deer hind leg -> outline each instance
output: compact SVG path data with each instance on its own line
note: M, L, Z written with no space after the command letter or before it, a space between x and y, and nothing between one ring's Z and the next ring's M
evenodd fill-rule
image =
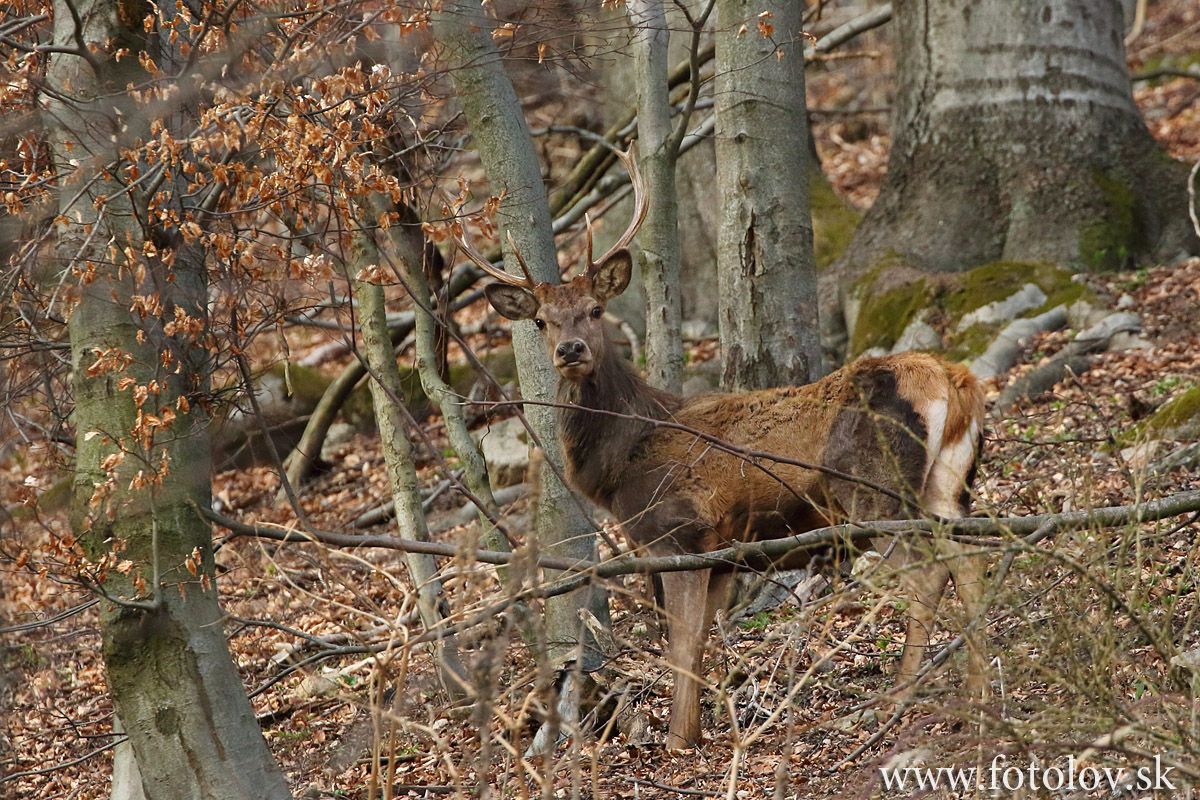
M893 548L889 560L894 568L902 571L902 585L909 604L905 642L897 675L898 698L903 699L912 693L911 681L918 673L932 637L936 631L937 610L951 574L947 564L931 560L928 554L914 549L898 541L878 540L874 546L881 552L886 552L889 545Z
M946 517L966 516L969 509L969 497L966 490L975 454L976 428L973 424L958 440L943 444L929 473L923 493L924 504L930 511ZM972 547L941 537L936 544L936 552L948 568L963 606L965 621L968 626L985 615L987 610L985 593L986 558L983 554L967 555ZM972 631L964 630L967 639L968 661L966 684L970 697L974 700L986 699L986 660Z
M966 626L970 626L977 620L981 620L987 611L985 592L986 563L983 555L963 555L969 551L969 546L950 540L940 541L938 547L948 566L963 608ZM975 633L969 627L964 629L968 651L968 661L966 684L969 697L974 701L986 701L988 689L986 674L986 660Z
M673 750L684 749L699 742L701 737L700 712L703 655L710 625L717 608L724 599L730 573L726 571L698 570L697 571L662 573L662 580L666 614L669 626L668 659L674 673L674 686L667 747Z

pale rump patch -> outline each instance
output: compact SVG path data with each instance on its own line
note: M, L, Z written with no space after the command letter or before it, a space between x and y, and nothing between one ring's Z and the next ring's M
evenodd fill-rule
M956 440L944 443L933 462L922 496L923 503L928 510L945 517L956 518L963 512L959 500L975 455L975 444L979 431L979 420L973 419L960 437Z
M926 462L922 480L922 493L928 484L930 475L943 445L943 437L948 411L948 401L945 397L941 397L925 404L924 408L917 408L918 412L924 421L928 433L926 443Z
M896 374L901 395L911 403L926 427L926 456L921 493L923 505L929 510L942 516L957 517L962 512L959 501L975 456L975 443L981 428L983 412L983 396L981 388L972 374L960 365L950 364L923 353L905 353L890 363Z

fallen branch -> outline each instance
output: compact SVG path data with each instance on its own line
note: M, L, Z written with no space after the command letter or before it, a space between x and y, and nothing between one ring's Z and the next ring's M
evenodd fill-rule
M583 581L631 574L692 570L734 565L756 559L777 559L797 550L821 548L834 542L884 535L948 535L978 546L1004 547L1005 541L988 542L986 536L1017 537L1038 533L1038 541L1056 532L1091 527L1106 528L1161 519L1200 510L1200 489L1137 504L1023 517L969 518L950 520L893 520L838 524L779 539L742 543L705 553L647 557L624 555L600 562L580 561L545 555L536 556L539 566L577 573L559 582L535 589L532 597L548 597L570 591ZM424 542L389 536L352 535L320 530L304 531L242 523L203 506L196 507L207 520L231 530L235 536L252 536L283 542L314 542L340 547L375 547L447 557L470 556L481 562L502 565L519 558L520 554L478 549L467 551L449 543ZM566 589L562 584L576 582Z
M472 502L468 501L452 512L443 517L434 517L429 524L430 534L438 534L459 526L465 525L478 518L477 508ZM493 497L498 507L505 507L515 502L530 492L530 485L526 483L520 483L493 491Z
M977 537L987 535L1019 536L1021 546L1028 547L1060 531L1091 527L1110 528L1132 523L1149 522L1200 510L1200 489L1138 504L1062 513L1010 518L968 518L939 523L923 520L886 521L832 526L781 539L739 544L709 553L653 557L620 556L595 565L594 569L520 592L488 607L470 618L454 623L449 629L427 631L408 641L409 645L433 640L448 633L457 633L493 619L516 603L568 593L597 578L610 578L628 574L691 570L734 565L749 558L779 557L796 550L826 547L833 542L861 536L915 534L931 536L935 528L946 535ZM1007 541L983 542L973 537L971 543L999 548L1009 546Z
M574 575L513 594L460 621L422 633L405 641L405 647L428 642L493 621L516 604L568 593L597 578L660 571L680 571L730 565L750 555L783 554L792 550L822 547L848 535L913 533L930 535L936 523L921 520L837 525L784 539L744 544L705 554L642 558L623 556L588 566L586 573L584 562L576 563ZM1008 518L971 518L955 520L937 529L950 535L1004 535L1021 537L1016 543L1020 549L1029 548L1059 531L1090 527L1109 528L1132 523L1150 522L1200 510L1200 489L1137 504L1055 514ZM394 641L372 645L361 645L320 652L290 666L251 693L253 697L298 670L340 655L377 653L396 646ZM376 546L397 549L402 546L438 547L437 543L421 543L389 537L364 537L333 534L336 538L373 543L354 546ZM912 682L920 682L966 642L966 636L961 634L921 669ZM244 535L259 535L260 528L230 520L210 509L198 509L207 518ZM286 541L318 541L322 539L296 531L265 530L268 538ZM475 550L482 561L513 558L515 554ZM997 574L1006 572L1018 550L1010 550ZM556 569L548 557L539 557L539 563ZM996 541L994 547L1009 547L1010 541ZM457 556L457 548L442 546Z
M852 19L831 31L815 43L812 47L805 50L805 57L807 61L814 60L816 55L828 53L837 47L865 32L882 25L891 19L893 14L892 4L888 3L867 13Z
M1178 469L1194 469L1200 465L1200 441L1182 447L1149 465L1145 470L1148 475L1162 475Z
M989 378L1008 371L1016 364L1022 350L1030 338L1040 332L1059 330L1067 325L1068 317L1066 306L1060 305L1038 316L1014 320L1005 327L982 355L973 361L969 370L979 378Z
M357 529L367 528L390 521L395 517L395 502L393 498L368 510L357 517L352 524ZM448 478L441 481L437 486L421 490L422 500L422 511L427 512L432 505L454 482ZM461 478L461 470L456 470L452 473L456 481Z

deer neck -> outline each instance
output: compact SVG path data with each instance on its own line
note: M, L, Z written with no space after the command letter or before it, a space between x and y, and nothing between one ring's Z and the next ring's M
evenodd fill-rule
M631 470L631 466L654 427L652 420L665 419L679 407L681 400L678 396L655 389L639 378L620 356L607 352L593 373L580 381L559 380L558 401L571 407L560 407L559 415L571 483L596 503L608 507L612 497ZM613 412L627 416L616 416L596 412Z

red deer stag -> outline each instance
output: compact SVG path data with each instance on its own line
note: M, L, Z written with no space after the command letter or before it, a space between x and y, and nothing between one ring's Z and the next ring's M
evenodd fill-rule
M782 537L849 520L910 518L918 509L951 518L966 514L982 419L983 393L967 369L921 352L859 360L810 385L685 398L654 389L637 377L608 339L601 320L608 302L627 289L632 265L628 245L645 217L646 201L635 164L628 154L621 155L634 181L636 212L629 228L609 252L593 262L589 229L586 271L566 284L535 282L519 253L523 279L495 268L462 237L457 239L467 256L496 280L485 291L496 311L513 320L532 319L543 334L560 376L557 398L570 482L588 498L613 513L636 548L654 555L706 552L738 542ZM716 607L724 600L730 569L662 573L664 606L669 625L668 659L676 678L667 747L678 749L697 743L700 737L700 679L704 646ZM951 576L970 619L982 608L982 567L977 556L964 555L964 546L940 536L926 549L897 539L865 537L854 546L872 546L902 566L910 605L906 640L897 676L901 684L915 677L935 626L935 611ZM777 462L761 470L681 429L656 426L652 420L669 420L748 450L777 454L818 467L809 469ZM977 698L985 686L982 654L970 648L967 686ZM813 551L799 551L785 561L790 568L809 562Z

